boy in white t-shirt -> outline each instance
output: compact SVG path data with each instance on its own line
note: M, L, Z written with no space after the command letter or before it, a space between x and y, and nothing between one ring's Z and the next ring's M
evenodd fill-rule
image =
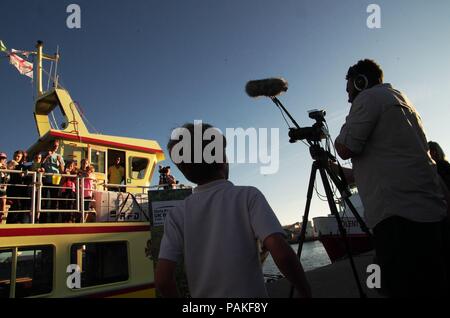
M255 187L235 186L228 179L228 165L225 154L226 139L218 130L207 124L187 124L174 131L168 145L171 158L187 179L198 185L192 194L167 215L155 278L156 287L164 297L178 297L175 279L176 264L184 257L186 272L191 297L237 298L251 298L268 297L264 282L257 241L263 242L263 247L270 252L279 269L296 288L302 297L311 297L310 289L301 264L296 255L285 239L283 229L262 193ZM223 143L211 152L215 159L213 163L202 155L201 158L195 157L194 136L194 131L216 136L212 141L202 139L201 154L211 149L211 143L219 141ZM192 141L187 148L187 138Z

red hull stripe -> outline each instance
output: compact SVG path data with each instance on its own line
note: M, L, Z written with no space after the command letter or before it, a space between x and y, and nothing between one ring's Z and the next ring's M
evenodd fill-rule
M137 151L154 154L157 153L163 153L163 151L159 149L156 149L138 146L131 145L120 143L104 140L93 138L77 136L77 135L63 133L57 132L50 132L50 136L81 142L94 144L112 147Z
M131 232L150 231L150 226L146 225L141 226L105 226L83 227L66 227L44 228L22 228L0 229L0 237L27 236L35 236L58 235L88 234L103 233L110 233Z
M82 296L82 298L101 298L110 297L123 294L134 292L147 289L155 288L155 284L153 283L149 283L151 284L148 284L137 286L122 289L118 290L103 292L91 294L90 295Z

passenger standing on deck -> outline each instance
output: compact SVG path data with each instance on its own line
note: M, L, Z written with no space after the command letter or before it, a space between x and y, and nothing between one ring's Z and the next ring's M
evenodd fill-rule
M348 69L347 77L347 91L351 108L335 144L338 153L342 159L352 159L353 169L352 173L365 209L365 218L368 225L373 229L377 259L381 268L382 288L392 297L433 297L447 294L447 279L448 275L445 265L445 254L449 252L445 242L446 231L445 222L447 208L442 187L433 162L428 153L428 146L421 120L415 108L405 95L388 84L383 84L383 73L378 64L371 60L363 60Z
M1 170L7 170L7 157L6 153L1 152L0 155L0 211L1 216L0 221L4 218L6 217L7 193L7 184L9 180L9 174L5 172L2 172Z
M76 166L74 161L70 161L66 163L65 168L64 174L66 175L62 180L62 185L61 196L64 200L62 205L63 209L68 210L76 210L76 179L77 181L76 174L77 176ZM63 223L69 223L73 222L76 218L75 213L65 212L62 215L62 219Z
M175 270L177 262L184 259L190 293L192 297L240 297L256 298L268 296L265 286L257 242L262 241L263 245L271 254L280 271L292 282L302 297L310 297L310 290L302 266L294 252L285 239L283 229L262 193L257 188L246 186L236 186L228 180L228 165L225 154L226 139L218 130L207 124L187 124L173 132L179 133L169 141L168 148L171 158L187 179L198 185L192 194L170 212L166 218L155 278L156 287L166 297L178 297L175 280ZM195 157L201 163L194 163L194 150L202 151L212 142L204 140L198 149L193 146L194 129L202 132L215 132L215 140L222 140L215 149L215 161ZM190 144L182 150L184 155L180 161L180 144ZM180 134L184 137L180 143Z
M45 170L42 166L42 154L40 153L36 153L34 156L33 161L30 168L30 172L31 171L42 173L46 171Z
M48 152L44 152L42 166L47 174L62 174L64 171L64 160L61 155L57 153L59 146L59 140L55 140L50 144ZM50 176L43 177L43 197L52 200L47 200L47 205L45 206L49 209L56 210L58 206L58 202L57 200L59 191L58 187L60 182L59 178L54 177ZM40 223L51 223L56 222L58 217L59 217L59 213L42 213Z
M443 180L448 189L450 189L450 164L447 160L444 152L440 146L437 142L429 141L428 144L430 150L430 154L433 159L436 163L438 173Z
M21 161L19 162L20 168L23 172L22 177L22 184L23 186L19 188L19 197L25 198L27 199L22 199L21 206L22 210L31 211L31 194L32 176L27 174L31 167L31 163L28 160L28 154L26 150L22 150L23 155ZM19 217L19 221L23 223L31 223L31 214L28 212L23 212Z
M125 173L124 168L121 164L121 160L120 156L115 157L115 161L114 165L110 166L108 169L108 183L114 185L120 185L125 179ZM124 188L120 187L112 187L108 189L111 191L119 192L118 191L122 192Z
M83 192L84 204L84 208L85 212L90 211L93 204L93 191L96 186L96 178L94 166L90 164L88 160L82 159L80 163L81 167L78 173L79 177L83 178L83 186L84 190ZM82 221L80 219L76 221Z
M93 190L95 190L96 186L96 181L95 169L93 165L88 165L86 172L86 176L84 180L84 188L85 208L85 212L90 211L93 206Z
M10 209L12 211L17 211L22 210L22 200L16 198L20 197L20 186L23 182L22 179L22 175L19 173L10 173L10 177L9 184L7 191L7 196L12 202ZM23 156L23 152L20 150L16 150L13 155L13 159L8 162L7 165L8 170L14 170L21 171L22 169L21 163ZM21 215L20 213L10 212L8 214L7 223L17 223L20 221Z
M20 150L16 150L13 155L13 159L9 161L8 161L7 165L9 170L13 170L19 165L21 161L23 156L23 152Z

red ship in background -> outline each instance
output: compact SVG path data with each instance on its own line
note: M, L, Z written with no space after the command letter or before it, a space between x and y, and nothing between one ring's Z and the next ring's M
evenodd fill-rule
M317 217L313 218L315 232L319 240L323 245L332 263L348 255L345 247L344 242L338 228L337 222L335 217L331 215L324 217ZM339 214L342 220L343 225L347 233L347 237L353 255L360 254L372 250L373 248L372 242L367 234L363 232L357 220L353 215L350 209L345 203L343 199L339 199L337 203L339 207ZM356 189L354 187L350 200L360 215L364 220L364 208Z

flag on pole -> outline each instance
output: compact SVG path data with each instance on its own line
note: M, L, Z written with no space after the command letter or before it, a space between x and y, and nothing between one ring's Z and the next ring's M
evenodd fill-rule
M0 40L0 52L8 51L7 50L7 48L4 43Z
M33 64L18 56L14 53L11 53L9 56L11 64L16 67L20 74L27 76L33 79Z
M33 53L31 52L21 50L11 49L11 52L14 53L20 54L26 57L27 58Z

